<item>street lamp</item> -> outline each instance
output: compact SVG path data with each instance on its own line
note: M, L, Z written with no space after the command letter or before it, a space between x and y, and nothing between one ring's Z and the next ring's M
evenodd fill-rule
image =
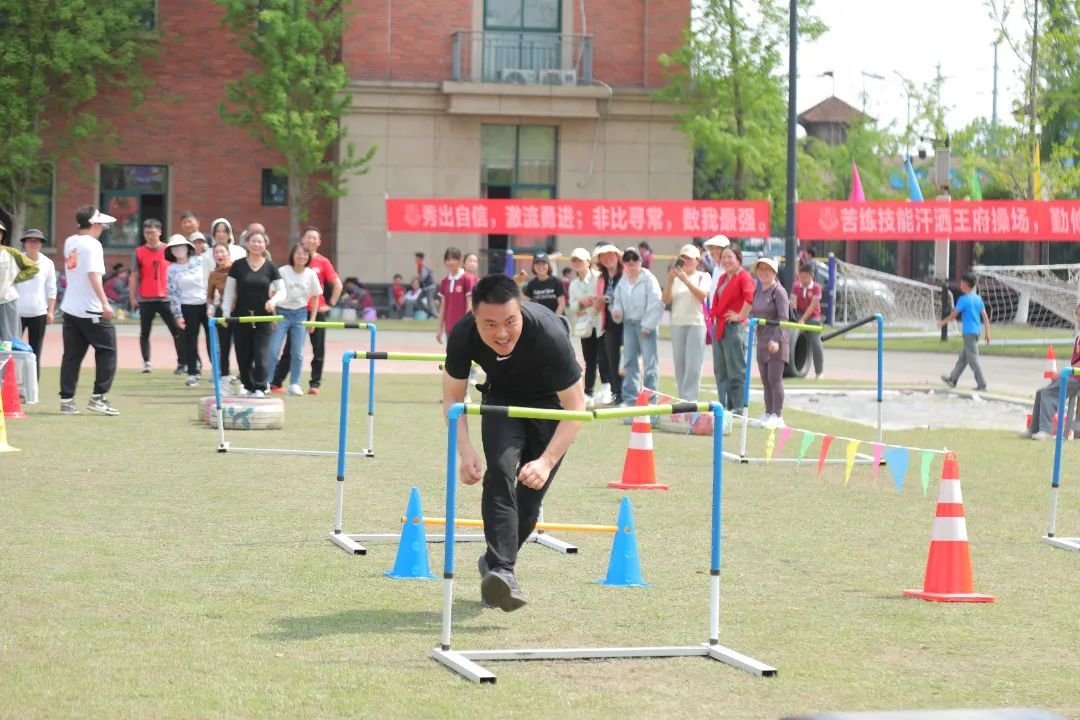
M793 285L795 266L797 259L796 221L797 183L796 129L797 119L796 104L797 92L797 47L798 27L797 0L789 0L789 79L787 145L785 256L787 261L782 268L781 281L783 286L790 289Z

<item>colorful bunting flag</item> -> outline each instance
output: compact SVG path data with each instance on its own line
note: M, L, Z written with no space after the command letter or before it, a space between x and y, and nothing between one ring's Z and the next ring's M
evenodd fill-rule
M983 199L981 184L977 170L972 170L971 175L971 191L969 196L969 200L982 201Z
M802 433L801 445L798 460L798 464L800 465L815 437L814 433L807 431L801 431Z
M866 202L866 199L858 170L854 160L852 163L852 187L848 202Z
M845 464L844 483L846 487L850 479L860 445L860 441L856 440L848 441L845 453Z
M769 433L766 440L765 451L765 460L766 464L771 463L776 442L776 433L775 429L770 429Z
M878 474L882 459L883 447L881 443L874 443L873 448L872 473L872 485L876 488L878 484Z
M835 437L831 435L825 435L822 440L822 446L819 455L817 472L820 476L831 445Z
M915 172L909 155L906 161L906 168L908 181L909 197L912 202L923 202L924 198Z
M921 455L920 474L920 478L922 486L923 494L925 497L928 491L930 470L934 454L932 451L923 451Z
M777 454L781 454L785 445L793 432L793 428L785 426L780 431L775 451Z
M909 460L908 450L905 448L888 448L883 451L883 456L892 475L898 493L902 493L904 479L908 470Z

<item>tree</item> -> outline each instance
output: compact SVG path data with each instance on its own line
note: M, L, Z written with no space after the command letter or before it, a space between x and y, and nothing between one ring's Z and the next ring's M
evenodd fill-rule
M343 197L348 176L365 172L375 147L359 156L354 145L346 141L341 119L353 99L347 91L348 75L340 56L341 38L348 18L340 0L214 0L226 10L225 22L241 39L241 47L258 63L258 72L247 70L240 79L227 85L228 103L221 103L219 111L227 123L248 129L266 148L284 155L284 164L274 168L275 173L288 177L289 231L294 241L299 237L301 221L308 217L308 204L318 196Z
M708 191L712 197L739 199L761 197L772 199L774 224L783 225L786 148L786 92L784 58L788 42L787 3L776 0L707 0L701 8L701 15L685 33L682 48L660 59L668 74L669 83L658 96L687 109L675 115L695 148L697 189ZM813 0L800 0L800 39L814 39L823 32L824 26L809 14Z
M99 144L111 135L111 126L87 110L86 103L106 88L128 88L134 102L139 102L144 84L140 61L151 45L144 40L148 7L152 9L154 0L0 0L4 41L0 46L0 206L9 210L13 220L10 237L22 231L30 192L51 180L51 163L60 156L79 158L91 144Z

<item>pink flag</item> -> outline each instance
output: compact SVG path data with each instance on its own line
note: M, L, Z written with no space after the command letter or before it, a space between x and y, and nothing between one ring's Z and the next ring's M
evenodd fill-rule
M877 487L878 473L882 458L883 450L883 446L879 443L875 443L873 447L872 472L872 482L874 487Z
M853 160L852 165L852 190L849 198L849 202L866 202L866 199L857 167Z

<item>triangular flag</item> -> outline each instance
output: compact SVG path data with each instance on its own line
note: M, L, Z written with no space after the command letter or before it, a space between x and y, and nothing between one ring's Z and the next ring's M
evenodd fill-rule
M835 437L830 435L825 435L822 440L822 446L819 455L817 472L820 476L831 445Z
M874 443L873 448L872 473L872 483L874 487L877 487L878 481L878 473L882 457L883 447L881 443Z
M926 496L928 490L930 469L934 454L932 451L923 451L921 456L920 473L920 477L924 496Z
M786 426L780 430L775 452L778 454L782 453L783 449L791 435L793 431L792 428Z
M981 184L977 170L972 170L971 175L971 191L969 197L970 200L982 201L983 199Z
M845 465L844 482L845 486L848 484L853 468L858 450L861 443L857 440L852 440L847 443L845 454Z
M903 482L907 472L909 461L908 450L905 448L888 448L883 451L883 456L892 475L898 493L902 493L903 487Z
M801 445L798 460L798 464L800 465L815 437L814 433L807 431L801 431L802 433Z
M769 433L766 440L765 451L765 459L766 465L770 463L772 458L776 442L776 433L775 429L770 429Z
M909 155L906 161L906 168L908 181L909 197L912 202L921 202L924 200L921 189L919 185L917 177L912 164L911 158Z
M866 199L858 170L854 160L852 163L852 187L848 202L866 202Z

